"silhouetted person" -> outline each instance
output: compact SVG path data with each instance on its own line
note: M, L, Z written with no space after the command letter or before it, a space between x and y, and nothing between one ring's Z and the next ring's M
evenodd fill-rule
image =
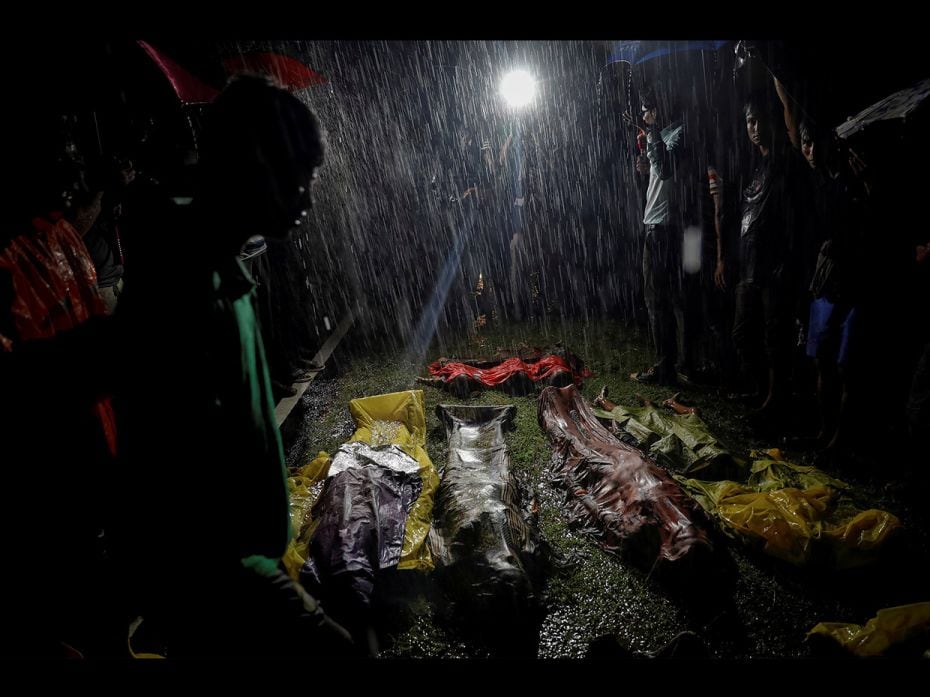
M151 199L148 215L136 217L134 265L115 317L126 322L142 369L120 405L127 475L132 481L127 493L127 518L131 518L123 550L131 561L133 578L144 590L141 614L164 638L169 656L273 656L318 657L351 653L349 635L325 616L315 601L283 572L280 560L290 539L289 502L281 438L276 425L265 351L256 320L254 283L237 257L248 237L286 238L311 206L311 183L324 157L321 129L314 114L292 95L259 77L235 78L209 108L203 135L196 191L191 202ZM167 236L184 240L183 251L167 264L156 252Z
M805 247L800 266L805 269L804 281L810 280L808 289L812 296L807 327L806 354L816 362L818 398L821 422L817 440L827 453L833 451L850 438L847 412L851 384L850 378L855 376L856 363L861 369L861 346L861 328L857 330L861 305L868 287L865 240L869 212L867 208L867 184L857 175L856 164L862 161L841 143L833 131L818 128L809 116L799 120L800 107L788 94L781 82L775 79L776 89L784 107L785 122L791 143L804 158L811 171L802 179L808 186L812 205L805 205L806 238L820 243L819 253Z
M5 553L3 601L0 605L0 656L48 657L113 655L125 643L112 612L114 594L105 553L106 487L116 442L112 407L106 395L87 386L94 356L82 353L70 342L70 334L84 331L104 314L93 264L81 237L93 224L100 207L100 196L87 186L87 172L73 142L63 143L54 123L39 108L35 113L23 111L14 115L15 141L7 163L13 176L4 186L6 196L0 214L0 459L5 473L0 501L0 545Z

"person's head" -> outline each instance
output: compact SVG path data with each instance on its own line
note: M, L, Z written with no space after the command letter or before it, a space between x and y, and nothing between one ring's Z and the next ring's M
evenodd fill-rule
M89 181L87 166L73 139L61 132L63 119L55 116L23 112L13 116L11 131L14 135L7 150L6 164L15 175L7 180L7 194L0 215L5 221L2 235L7 236L22 232L22 224L37 216L45 216L53 212L72 215L76 206L86 203L93 195Z
M651 85L644 87L640 97L641 101L641 111L643 122L651 126L656 122L658 110L658 102L655 88Z
M747 134L750 140L756 147L768 149L771 145L772 129L771 116L763 101L757 98L753 98L746 102L743 112L744 112Z
M799 136L801 147L801 152L812 169L822 171L828 174L835 174L846 159L844 143L837 136L835 131L819 128L813 120L806 118L799 125Z
M200 149L201 192L211 213L226 222L239 245L255 233L274 238L284 238L295 228L312 205L311 183L324 158L323 134L315 114L297 98L264 78L246 75L233 78L208 111Z
M799 125L799 135L802 154L812 169L817 169L817 156L820 143L813 123L807 119L803 119Z
M821 128L811 119L805 118L799 125L799 136L802 153L811 168L829 175L834 176L843 168L843 164L848 158L848 152L844 141L838 138L835 131Z

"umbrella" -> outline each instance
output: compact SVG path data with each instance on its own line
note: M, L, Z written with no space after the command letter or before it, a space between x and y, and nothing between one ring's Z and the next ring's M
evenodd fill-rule
M250 73L255 73L273 78L280 85L292 91L296 91L307 87L324 84L328 81L324 76L292 57L280 54L267 52L255 52L228 57L223 60L224 67L229 75L245 72Z
M624 40L615 42L608 63L625 62L631 65L638 65L662 56L683 52L717 50L728 44L729 40L660 41Z
M901 90L890 95L870 106L837 127L836 132L839 137L846 139L862 131L872 124L896 122L905 123L925 103L930 91L930 79L925 79L906 89Z
M137 42L159 67L171 84L182 104L196 104L209 103L219 94L219 90L198 78L163 53L147 42L141 40Z

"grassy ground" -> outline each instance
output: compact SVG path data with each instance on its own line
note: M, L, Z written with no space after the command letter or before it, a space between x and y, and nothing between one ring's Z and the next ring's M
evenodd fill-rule
M546 437L538 425L536 397L513 397L497 391L483 391L463 401L470 404L516 404L516 427L507 435L514 471L525 492L538 498L541 534L553 551L554 564L546 587L546 608L535 653L542 658L576 658L588 656L590 642L598 637L618 655L658 649L684 629L697 632L713 656L732 658L807 656L810 650L803 637L818 621L866 621L877 609L893 604L930 600L930 592L919 598L920 588L928 589L925 518L879 477L839 475L855 485L863 498L900 516L910 530L888 559L871 569L848 572L811 572L794 569L733 543L725 546L737 573L726 603L709 610L684 601L641 570L601 550L591 538L572 529L561 507L565 492L550 485L546 470L550 453ZM631 329L612 323L557 323L546 327L514 326L432 349L421 362L397 352L336 355L336 371L313 382L303 401L304 429L289 447L289 465L298 467L322 449L333 453L355 430L346 405L353 398L419 387L414 380L436 356L475 357L526 345L550 348L560 341L584 359L594 374L581 389L590 401L605 383L614 402L635 406L637 393L656 401L669 396L669 389L641 385L628 380L628 374L650 364L644 339ZM384 657L486 657L495 653L481 637L461 634L447 616L446 600L427 577L393 583L392 612L386 614L380 628ZM700 407L705 421L733 452L784 444L757 435L742 417L744 411L711 391L684 390L680 401ZM446 435L435 413L436 404L460 401L440 389L425 386L428 432L427 452L440 469L447 458ZM811 454L786 448L786 456L792 461L809 464Z

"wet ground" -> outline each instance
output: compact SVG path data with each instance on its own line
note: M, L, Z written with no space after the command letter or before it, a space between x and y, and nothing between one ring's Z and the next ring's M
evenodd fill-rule
M479 658L503 656L536 656L543 658L627 657L659 651L684 630L695 634L688 650L698 655L732 659L793 658L820 654L804 637L820 621L864 623L883 607L930 600L930 551L925 490L915 486L917 464L888 444L866 450L823 469L853 485L858 502L895 513L904 523L904 532L890 542L881 560L868 567L843 571L795 568L721 535L717 540L727 572L713 588L672 587L649 572L602 550L587 533L573 529L561 507L565 492L551 485L547 469L550 448L537 420L535 396L515 397L494 391L475 393L461 401L437 388L425 387L428 433L427 452L439 469L447 457L444 431L434 411L438 403L516 404L516 428L506 435L515 471L527 500L536 495L541 532L552 551L552 566L546 578L545 601L537 623L525 633L523 645L499 645L494 618L474 618L467 628L456 616L454 604L429 576L406 571L383 579L378 624L382 656L398 658ZM561 341L584 359L595 376L586 381L581 391L590 401L605 383L614 402L635 406L637 392L652 400L667 397L670 390L631 382L627 375L650 364L644 341L635 331L618 324L559 324L553 327L513 326L504 331L485 330L484 336L433 349L421 362L400 352L366 352L351 356L342 349L307 390L288 430L287 461L290 468L302 465L323 449L331 453L355 430L347 406L352 398L414 388L417 375L426 375L426 364L440 355L474 357L525 345L547 347ZM750 448L781 446L788 461L812 465L813 452L793 447L782 436L761 434L745 420L745 408L731 403L713 389L683 389L681 401L701 408L702 417L731 450L746 452ZM805 413L809 396L798 396L799 412Z

